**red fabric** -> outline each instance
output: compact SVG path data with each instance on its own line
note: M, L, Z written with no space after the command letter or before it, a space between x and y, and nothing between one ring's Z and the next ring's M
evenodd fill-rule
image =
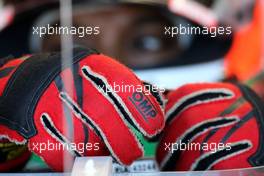
M191 84L183 86L176 90L169 93L168 98L168 102L165 113L168 113L168 110L183 97L199 90L208 90L208 92L216 88L222 89L223 88L231 90L235 96L230 99L215 101L192 106L184 110L176 116L174 118L165 128L163 135L158 148L156 157L159 164L162 164L169 151L165 149L165 144L175 143L180 136L195 125L204 121L218 117L227 117L236 116L241 119L252 110L252 106L249 102L245 101L232 112L225 115L220 114L237 101L242 95L239 89L234 85L226 83L204 83L202 84ZM248 161L249 157L256 153L259 146L259 136L260 132L256 118L251 118L251 119L234 132L231 136L224 144L238 142L244 140L249 140L252 144L252 148L247 151L219 162L213 165L212 169L218 170L225 169L243 168L252 167ZM176 163L170 163L174 165L174 169L170 170L183 171L190 170L194 162L202 155L201 151L195 150L185 150L180 152L180 155ZM227 133L237 123L220 128L206 143L209 145L213 143L219 144L223 138ZM195 144L202 144L205 138L211 130L208 131L208 132L201 134L192 141L191 142ZM211 152L209 151L204 151L204 153Z
M81 64L82 66L86 64L90 66L92 70L102 75L107 79L109 84L113 87L114 87L114 83L120 85L134 85L134 87L136 87L140 85L143 87L143 83L130 71L123 65L114 60L109 59L107 56L101 55L99 57L95 55L89 57L92 59L81 60ZM136 121L144 130L146 134L150 136L154 136L163 129L164 126L164 122L162 114L163 114L161 109L160 108L156 108L157 112L157 117L151 119L150 117L148 121L147 121L142 118L142 116L134 107L134 106L128 98L129 97L131 97L134 92L135 91L119 91L121 92L117 92L120 97L127 97L123 99L124 102L127 106L131 112ZM159 105L157 101L151 96L153 95L145 95L148 100L155 106L153 107L159 107Z
M100 138L93 128L70 109L60 96L61 93L54 80L45 91L38 102L34 114L34 123L38 133L27 141L30 150L38 155L53 169L57 171L64 171L64 159L73 158L73 156L68 150L44 150L40 151L40 145L44 146L57 146L61 143L53 137L43 125L41 118L44 113L49 116L58 132L70 140L70 135L73 135L73 141L68 142L79 144L85 141L84 126L88 127L88 141L93 147L91 150L85 150L84 152L78 151L83 156L107 155L111 154L118 161L123 164L128 165L144 155L144 151L133 131L127 121L121 117L121 113L117 109L115 104L111 101L109 97L105 95L86 77L82 71L83 67L89 67L93 73L107 80L110 85L117 84L137 86L139 85L143 86L142 82L127 68L109 57L99 54L93 54L82 59L79 63L79 68L78 73L82 80L83 97L83 103L82 107L78 106L96 126L103 138ZM138 110L137 108L129 99L136 91L128 92L116 92L115 96L119 97L118 101L123 107L125 106L131 114L129 120L135 122L135 126L146 136L150 137L155 135L163 129L164 125L164 116L163 111L155 98L151 95L144 95L144 99L146 99L157 113L155 117L146 119ZM63 92L68 94L71 99L77 104L77 94L75 88L73 74L71 69L67 68L60 73L64 87ZM0 126L0 135L8 136L10 140L15 140L20 142L24 139L13 130ZM71 113L71 118L67 120L64 113L63 104ZM69 126L73 127L74 134L68 134ZM99 151L94 147L98 143ZM71 92L71 86L73 89Z

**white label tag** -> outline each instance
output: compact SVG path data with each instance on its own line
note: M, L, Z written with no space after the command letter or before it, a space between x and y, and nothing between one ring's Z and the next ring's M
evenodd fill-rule
M119 164L115 163L113 165L113 172L116 173L122 173L127 172L131 173L138 172L155 172L159 171L157 164L154 159L144 159L133 162L130 166L123 166Z

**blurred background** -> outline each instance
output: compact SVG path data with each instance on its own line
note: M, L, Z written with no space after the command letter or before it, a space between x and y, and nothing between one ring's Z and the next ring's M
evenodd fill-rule
M260 73L262 69L263 49L263 2L259 0L173 0L166 1L161 0L72 0L72 11L71 24L76 27L91 27L91 35L73 35L73 45L94 48L101 52L114 58L136 71L141 78L163 87L174 88L187 82L214 81L224 79L235 79L246 81ZM50 25L54 27L61 27L60 4L59 0L43 0L39 1L29 0L1 0L0 49L0 58L10 54L16 56L31 53L57 51L61 49L61 34L34 35L34 28ZM211 36L213 35L184 34L172 36L165 35L166 27L181 26L190 27L228 27L232 30L231 34Z
M72 35L73 46L79 46L93 48L104 54L111 56L135 71L138 76L144 80L159 86L172 89L186 83L213 81L238 81L248 84L260 95L264 98L264 4L263 0L135 0L72 0L71 15L71 24L75 27L89 27L89 35ZM59 51L62 47L60 34L48 34L41 36L34 34L34 29L46 26L61 27L61 8L59 0L0 0L0 58L11 54L17 57L30 53L48 52ZM166 35L166 28L179 26L200 28L225 27L230 27L231 34L219 34L213 37L209 34L190 34ZM149 156L154 155L151 150ZM34 157L34 161L41 160Z

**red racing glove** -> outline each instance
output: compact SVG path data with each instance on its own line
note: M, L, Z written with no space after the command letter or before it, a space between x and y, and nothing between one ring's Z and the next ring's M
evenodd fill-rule
M7 59L0 69L0 136L4 137L18 144L23 144L27 143L30 150L38 155L52 168L57 171L63 171L63 161L64 153L70 156L105 155L111 154L115 160L122 164L127 165L131 164L135 160L143 156L144 150L136 134L141 133L147 137L151 137L159 133L164 128L164 118L161 99L158 94L151 94L145 89L133 89L131 87L144 87L144 84L126 67L114 60L95 51L82 49L74 49L73 56L73 63L68 65L62 65L60 53L34 55L27 57L15 59ZM112 88L117 85L130 85L131 89L115 91Z
M167 95L168 101L165 109L166 125L164 132L157 151L156 158L162 171L181 171L216 170L240 168L244 168L264 165L264 104L256 94L247 87L240 85L236 85L229 83L205 83L203 84L190 84L183 86L176 90L171 92Z

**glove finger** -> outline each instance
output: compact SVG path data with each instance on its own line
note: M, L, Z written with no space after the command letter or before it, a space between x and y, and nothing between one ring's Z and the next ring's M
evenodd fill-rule
M106 56L101 55L101 57L96 57L92 56L90 60L87 60L86 65L90 66L83 68L84 73L88 73L86 76L90 79L94 79L94 83L99 78L101 81L97 83L97 87L107 87L112 89L110 96L117 101L122 112L122 117L127 118L123 120L128 121L147 137L151 137L156 135L162 130L164 126L164 122L163 111L158 102L155 98L144 89L144 84L130 71L124 66L113 60L109 60ZM104 63L99 61L104 57ZM113 90L115 87L119 87L119 90ZM80 65L83 65L84 60ZM97 73L101 74L98 76ZM91 74L89 74L90 70Z
M64 159L73 157L78 156L91 155L95 153L103 155L105 154L104 148L99 148L97 152L97 142L99 146L103 144L101 140L90 127L86 125L87 128L84 128L83 124L80 120L75 117L73 112L67 107L59 97L60 93L59 90L58 85L53 82L47 89L39 101L36 107L34 114L34 120L36 128L37 128L38 134L29 139L29 146L30 150L38 155L52 168L57 171L62 171L64 164ZM84 151L83 147L80 148L80 145L91 145L88 150ZM69 130L71 128L75 131L70 134L69 135ZM85 133L88 133L87 140L85 138Z
M175 91L172 92L168 94L168 98L169 100L166 107L166 113L165 117L166 119L166 123L171 123L171 121L175 120L182 112L194 106L211 103L217 102L228 101L235 101L237 96L240 96L241 94L237 88L230 84L217 83L215 84L204 84L200 83L202 84L191 84L184 86L181 87Z

